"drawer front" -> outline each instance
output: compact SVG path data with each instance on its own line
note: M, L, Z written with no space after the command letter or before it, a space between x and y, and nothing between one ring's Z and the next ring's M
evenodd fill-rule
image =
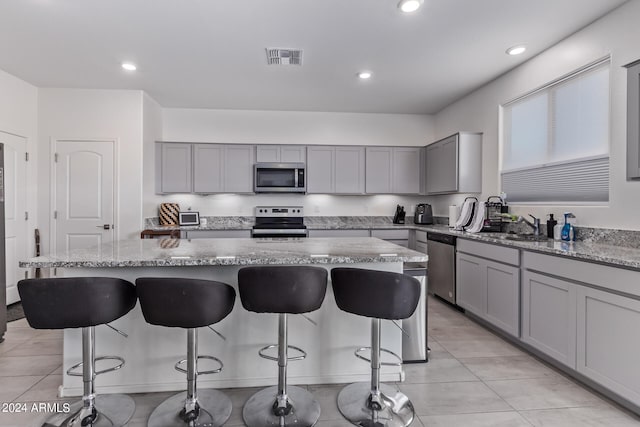
M370 233L368 229L354 229L350 230L309 230L309 237L369 237Z
M247 238L251 237L251 230L190 230L186 232L186 239L209 238Z
M408 248L409 246L409 240L388 239L385 241L387 241L394 244Z
M463 239L457 239L457 251L466 253L488 259L494 261L517 266L520 264L519 251L518 249L505 247Z
M402 230L380 230L373 229L371 232L371 237L379 238L385 240L409 240L409 230L406 229Z
M418 242L422 242L426 243L427 241L427 232L425 231L420 231L416 230L415 233L416 241Z

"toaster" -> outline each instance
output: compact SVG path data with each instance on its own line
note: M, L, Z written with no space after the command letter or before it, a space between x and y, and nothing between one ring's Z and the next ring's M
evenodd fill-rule
M414 216L414 224L433 224L433 219L432 208L430 204L422 203L416 205Z

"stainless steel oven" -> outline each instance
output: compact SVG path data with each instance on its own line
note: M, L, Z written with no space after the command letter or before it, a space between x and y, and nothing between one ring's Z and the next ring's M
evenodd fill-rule
M255 238L272 238L307 237L307 229L303 222L304 218L303 208L300 206L256 206L255 211L256 221L251 234Z
M259 193L280 193L284 192L293 193L306 193L306 176L304 163L256 163L254 167L254 192Z

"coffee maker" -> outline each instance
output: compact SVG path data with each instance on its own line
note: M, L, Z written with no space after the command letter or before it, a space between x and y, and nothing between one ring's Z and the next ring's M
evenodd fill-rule
M417 204L415 209L414 218L414 224L433 224L433 219L432 208L430 204L423 203L421 204Z

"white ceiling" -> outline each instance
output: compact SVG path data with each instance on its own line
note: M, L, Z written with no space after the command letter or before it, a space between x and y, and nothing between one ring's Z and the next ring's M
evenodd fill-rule
M411 16L400 13L394 0L4 0L0 1L0 68L39 87L138 89L146 91L164 107L432 114L621 5L626 0L425 0L424 7ZM265 47L303 48L303 67L266 66ZM523 43L529 47L525 54L514 58L504 54L508 47ZM354 75L365 68L375 73L369 81L359 81ZM138 64L138 71L130 74L119 67L124 60Z

